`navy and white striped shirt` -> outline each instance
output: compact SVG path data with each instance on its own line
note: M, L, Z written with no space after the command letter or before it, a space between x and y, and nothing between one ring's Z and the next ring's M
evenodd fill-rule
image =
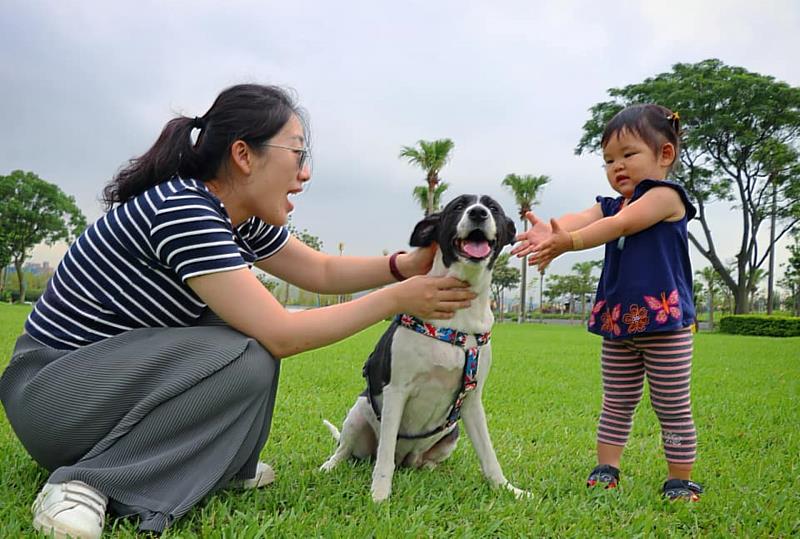
M234 228L222 203L199 181L176 178L158 185L114 208L89 227L70 247L27 320L24 328L31 337L48 346L59 349L75 349L133 329L151 327L193 326L206 306L185 283L191 277L252 266L255 261L269 257L285 245L290 236L285 228L268 225L254 217Z

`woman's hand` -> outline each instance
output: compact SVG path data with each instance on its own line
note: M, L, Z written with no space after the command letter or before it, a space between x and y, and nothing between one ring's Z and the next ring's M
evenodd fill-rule
M565 252L573 249L573 242L572 237L569 232L561 228L555 219L551 219L550 224L552 231L548 238L530 247L533 254L528 261L529 266L536 265L540 272L544 271L551 261Z
M552 231L551 225L545 221L540 220L530 211L525 215L532 227L525 232L519 233L516 237L516 241L520 242L511 250L510 254L521 258L529 254L534 251L534 246L539 243L547 239L550 235Z
M469 289L469 284L453 277L438 277L416 276L392 287L396 292L398 311L425 319L450 319L456 310L470 306L471 302L477 295Z
M437 247L437 243L433 243L426 247L417 248L409 253L398 255L396 261L398 269L403 276L408 277L419 275L424 275L428 273L432 267Z

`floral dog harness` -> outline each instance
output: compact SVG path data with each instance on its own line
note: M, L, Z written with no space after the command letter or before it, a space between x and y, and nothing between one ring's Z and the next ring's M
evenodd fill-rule
M447 418L443 424L428 432L421 434L398 434L398 438L409 439L419 439L428 437L448 429L457 422L460 417L460 410L467 393L477 387L477 373L480 347L485 345L490 341L491 333L475 334L476 346L466 348L467 333L448 328L440 328L407 314L396 316L395 323L421 334L462 348L465 355L463 374L460 387ZM377 418L380 422L381 415L372 397L373 393L370 387L370 380L367 376L368 388L366 393Z

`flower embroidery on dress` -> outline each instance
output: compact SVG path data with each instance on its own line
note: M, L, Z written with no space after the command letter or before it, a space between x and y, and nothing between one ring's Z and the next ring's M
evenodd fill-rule
M613 310L606 308L606 311L602 314L601 319L602 325L600 330L609 333L613 333L613 335L618 336L621 334L621 328L617 322L619 321L621 312L621 304L617 304L613 309Z
M602 309L606 302L605 300L598 300L592 308L588 324L590 328L595 325L597 320L596 319L596 315L598 315Z
M674 289L667 298L666 292L661 292L660 296L660 300L656 297L645 295L644 300L650 309L657 313L655 320L660 324L665 324L671 317L676 320L680 320L682 314L679 305L679 297L677 289Z
M641 307L635 304L629 305L629 312L623 315L622 319L624 324L628 325L627 330L629 334L642 332L646 329L649 322L648 310L644 307Z

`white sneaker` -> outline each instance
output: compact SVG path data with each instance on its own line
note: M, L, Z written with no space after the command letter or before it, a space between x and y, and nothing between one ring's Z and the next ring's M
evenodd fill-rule
M253 489L265 486L271 484L275 479L275 474L273 468L269 465L259 460L254 477L246 480L236 480L231 482L230 487L241 489Z
M39 493L32 507L34 516L33 527L37 530L57 539L64 539L68 537L75 539L96 539L101 537L104 524L107 501L107 497L95 489L80 481L69 481L64 483L54 484L47 483Z

